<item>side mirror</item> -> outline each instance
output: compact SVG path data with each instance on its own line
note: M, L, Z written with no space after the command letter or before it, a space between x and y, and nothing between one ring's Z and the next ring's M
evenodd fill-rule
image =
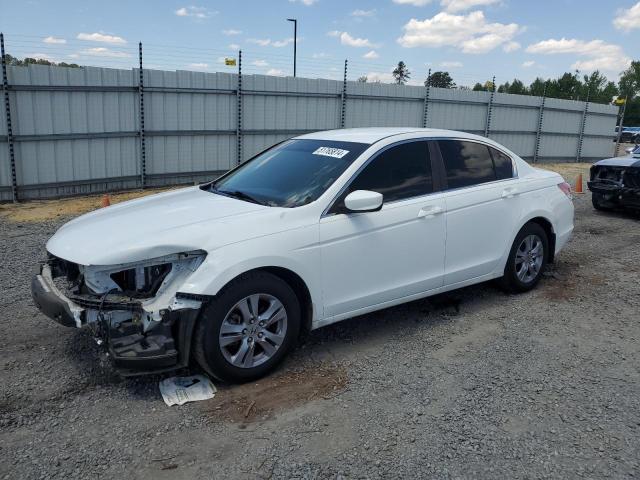
M357 190L347 195L344 201L346 209L351 212L371 212L380 210L382 208L383 200L383 195L377 192L362 190Z

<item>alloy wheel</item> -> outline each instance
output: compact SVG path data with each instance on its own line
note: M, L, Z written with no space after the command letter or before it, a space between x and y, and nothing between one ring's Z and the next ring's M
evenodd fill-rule
M258 293L246 297L237 302L226 315L221 326L219 336L219 345L225 359L235 367L244 368L251 368L262 364L272 358L285 339L287 328L287 312L282 302L270 294Z
M516 252L515 259L515 264L516 274L519 280L524 283L530 283L539 275L544 259L544 249L542 240L538 235L530 234L523 238Z

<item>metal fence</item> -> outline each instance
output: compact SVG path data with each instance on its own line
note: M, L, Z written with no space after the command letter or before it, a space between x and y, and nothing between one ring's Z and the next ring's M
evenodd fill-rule
M237 73L214 73L142 69L142 55L139 68L129 70L91 67L73 68L42 66L16 67L3 65L4 114L0 119L0 200L47 198L122 189L188 183L213 178L272 144L295 135L325 129L371 126L433 127L460 130L484 135L500 142L530 162L589 161L611 156L618 108L602 104L478 91L346 81L348 65L345 60L343 81L243 74L240 54Z

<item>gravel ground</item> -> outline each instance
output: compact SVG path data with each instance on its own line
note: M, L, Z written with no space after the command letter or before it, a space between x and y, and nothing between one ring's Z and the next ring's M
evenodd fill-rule
M0 478L400 478L622 478L640 476L640 248L640 223L633 216L594 212L588 194L576 199L576 236L534 292L509 296L486 284L360 317L313 332L275 374L255 384L231 387L220 385L215 399L168 408L159 396L158 377L122 380L113 373L106 358L87 333L59 326L36 311L29 296L29 282L35 260L43 257L45 241L66 218L38 223L18 223L0 219L0 248L3 268L0 272L0 453Z

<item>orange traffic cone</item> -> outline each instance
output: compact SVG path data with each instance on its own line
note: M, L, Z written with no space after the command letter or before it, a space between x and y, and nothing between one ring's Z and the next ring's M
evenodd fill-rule
M575 185L573 193L578 194L582 194L584 193L583 188L583 179L582 174L578 174Z
M101 203L101 207L107 207L111 205L109 193L103 195Z

